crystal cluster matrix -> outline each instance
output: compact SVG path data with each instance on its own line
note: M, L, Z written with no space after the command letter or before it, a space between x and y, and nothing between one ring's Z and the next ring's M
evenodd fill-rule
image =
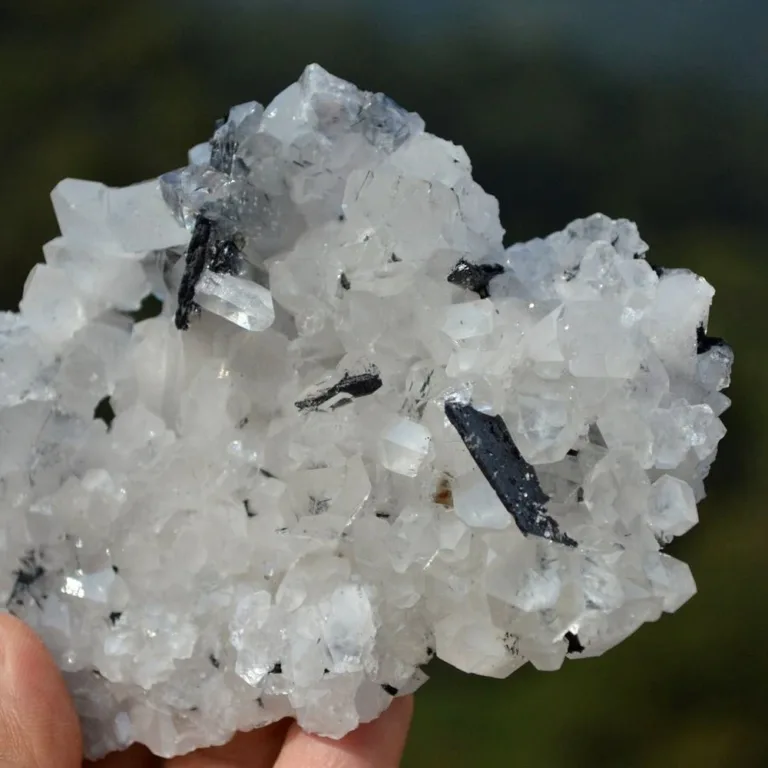
M643 624L680 607L696 590L689 568L662 549L696 523L704 482L721 436L733 352L705 332L713 288L690 270L652 267L634 223L594 214L542 239L504 247L497 202L474 181L464 150L425 132L423 121L380 94L363 92L314 65L266 108L254 102L234 107L209 141L191 150L188 167L124 189L68 178L51 195L62 235L48 244L26 284L19 312L0 315L0 603L39 632L61 668L81 715L88 756L96 757L139 741L164 757L227 741L234 734L290 715L309 731L339 738L427 679L421 668L435 655L464 671L501 678L528 662L543 670L605 652Z

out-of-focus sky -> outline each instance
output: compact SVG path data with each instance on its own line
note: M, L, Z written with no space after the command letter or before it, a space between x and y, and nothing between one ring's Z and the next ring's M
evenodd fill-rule
M514 40L528 37L531 45L536 46L542 37L585 52L608 66L642 74L655 71L678 76L696 74L723 79L736 90L758 90L768 95L768 0L204 0L213 5L239 4L245 6L316 8L320 5L334 10L343 7L362 9L374 15L395 34L426 36L451 24L493 23L500 31L507 27L523 34Z

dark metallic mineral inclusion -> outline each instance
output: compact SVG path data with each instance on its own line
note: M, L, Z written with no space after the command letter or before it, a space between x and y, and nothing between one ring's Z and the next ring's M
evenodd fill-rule
M533 467L525 461L514 442L506 425L500 416L489 416L477 410L469 404L449 400L445 405L446 416L456 430L479 468L523 534L541 537L571 547L577 546L577 542L561 531L557 522L545 512L549 498L543 491Z

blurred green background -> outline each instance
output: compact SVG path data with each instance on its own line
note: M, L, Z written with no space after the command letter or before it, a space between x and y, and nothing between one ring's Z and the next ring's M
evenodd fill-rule
M255 98L265 103L313 61L369 90L381 90L425 117L429 130L466 146L481 184L498 197L510 241L546 233L594 210L637 220L658 264L689 267L705 276L719 289L709 331L732 341L737 357L727 435L710 481L700 526L669 549L692 564L701 592L677 614L647 627L602 659L568 663L555 675L524 669L505 681L483 681L434 665L433 680L418 696L416 722L404 764L408 767L509 765L535 768L768 766L768 577L768 519L763 505L768 483L768 362L763 358L768 280L768 4L763 0L410 0L300 2L288 0L20 0L0 3L0 101L2 306L15 309L26 274L56 230L47 194L62 177L71 176L124 185L184 164L186 148L208 137L214 120L232 104Z

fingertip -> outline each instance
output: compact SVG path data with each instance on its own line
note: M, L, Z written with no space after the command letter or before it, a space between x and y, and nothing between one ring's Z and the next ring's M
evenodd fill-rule
M42 642L25 624L11 615L0 615L0 766L11 768L46 768L52 766L68 768L80 765L82 753L79 723L62 677Z
M274 766L291 722L285 719L247 732L238 733L230 742L223 746L201 749L191 754L176 758L165 764L174 768L246 768L265 768Z
M360 727L340 740L329 739L305 733L295 724L290 729L276 768L315 768L396 768L400 763L413 716L413 696L395 698L389 708L377 719Z
M124 751L111 753L97 762L87 761L83 762L83 768L158 768L166 763L161 758L154 755L145 745L139 744L135 744Z
M362 725L343 739L334 743L343 745L347 749L360 754L367 754L390 755L395 758L394 762L372 762L371 765L398 765L412 721L414 705L412 695L394 698L388 709L379 716L376 720Z

